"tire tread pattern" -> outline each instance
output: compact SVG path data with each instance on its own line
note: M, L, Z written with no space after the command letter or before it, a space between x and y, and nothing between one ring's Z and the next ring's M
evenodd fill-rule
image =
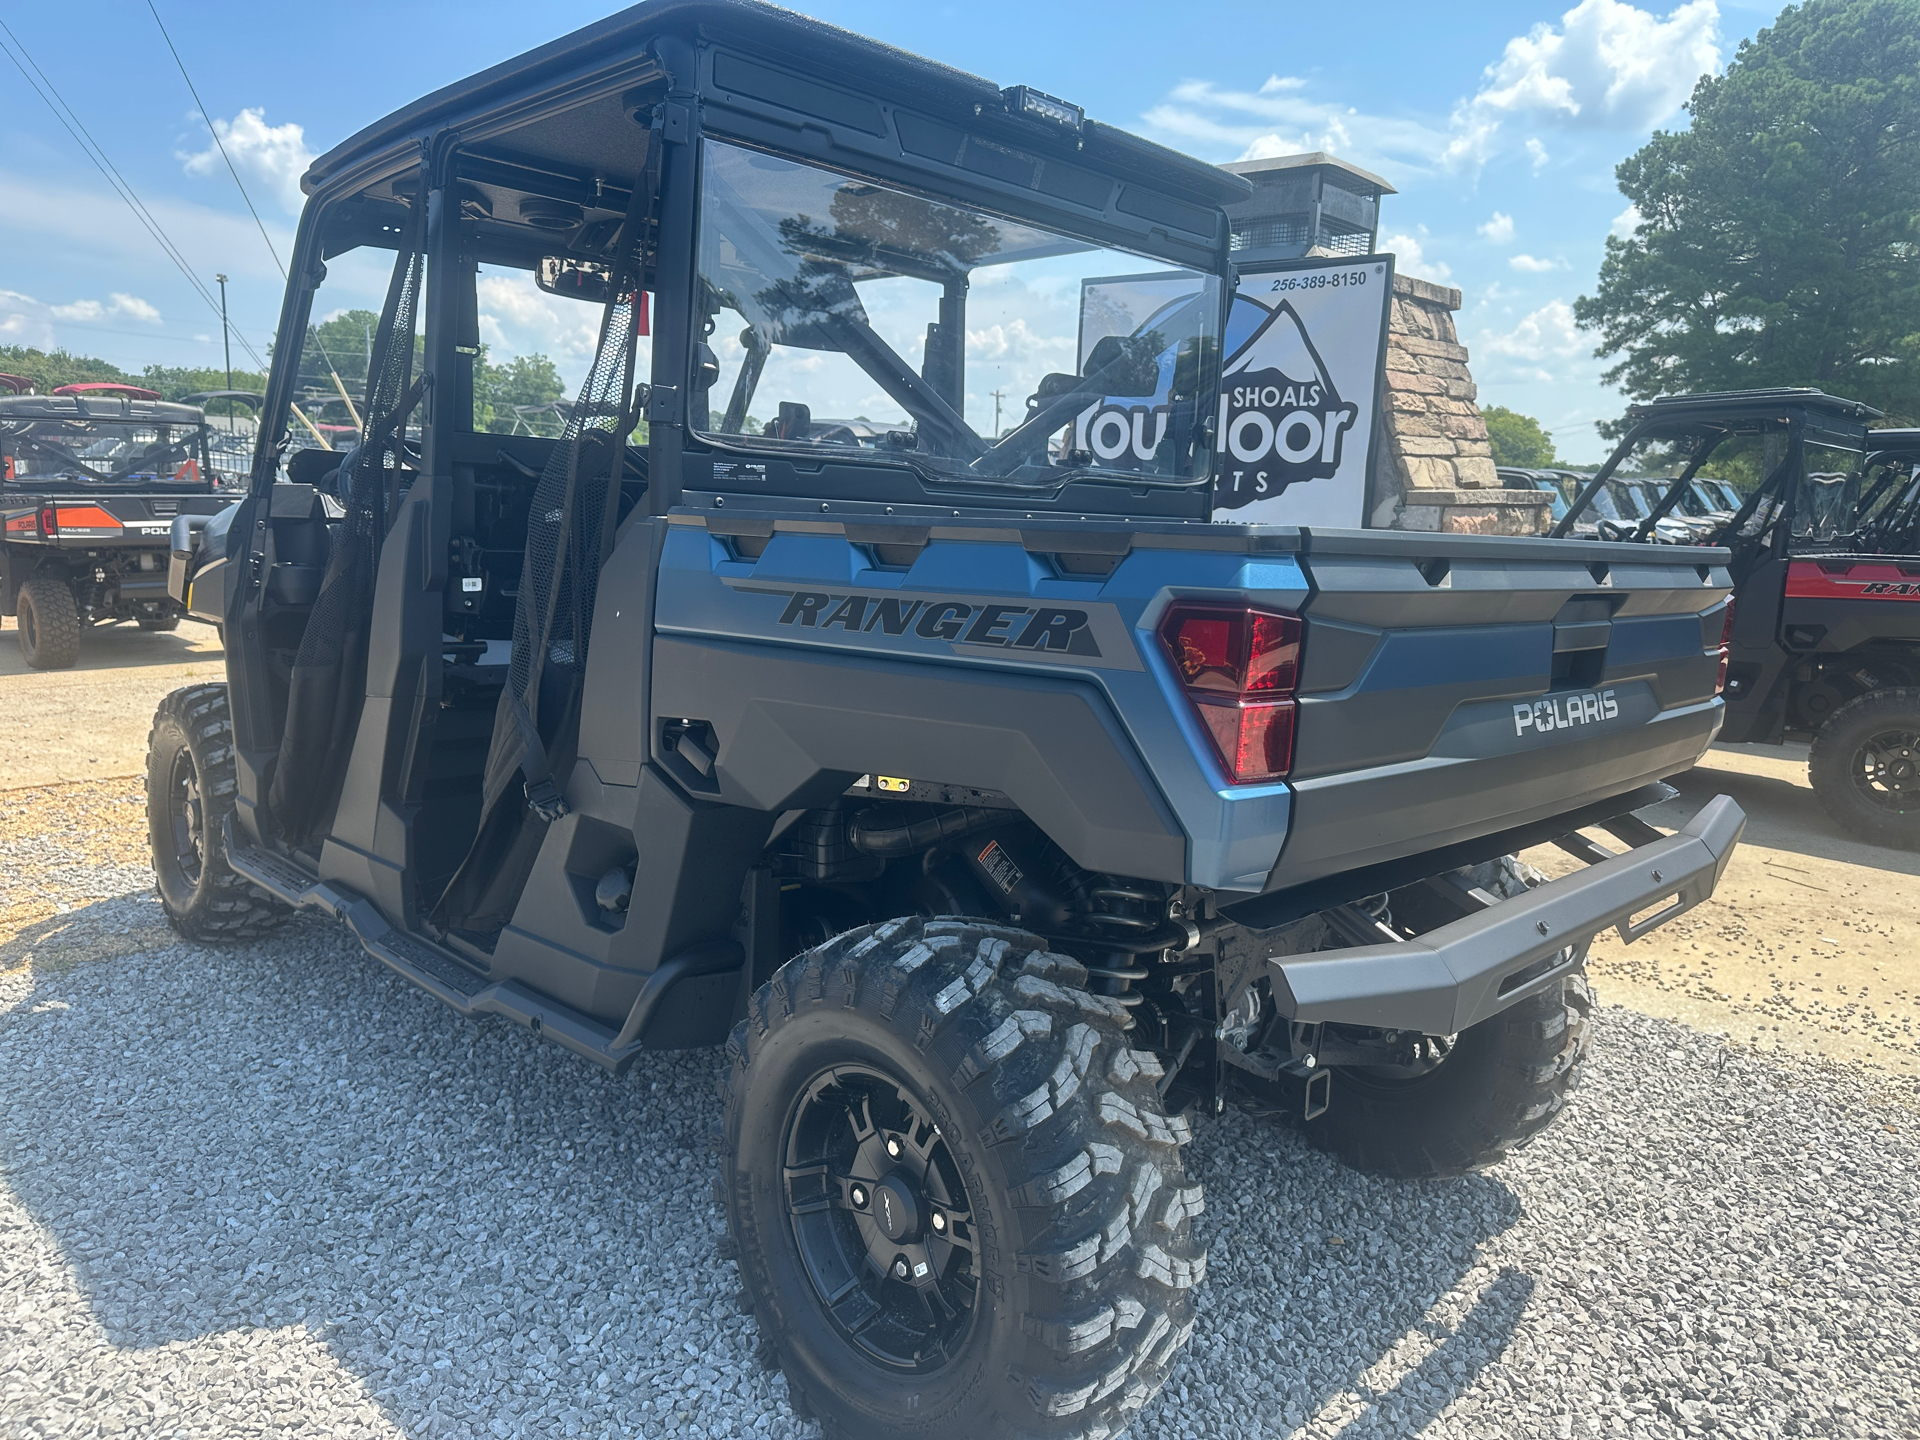
M28 625L16 618L24 658L30 667L44 671L70 668L76 663L80 650L82 626L71 588L56 574L43 572L27 580L21 587L15 606L29 608L35 642L30 649L27 642Z
M1835 710L1815 735L1809 755L1809 782L1819 803L1836 824L1849 835L1894 848L1920 849L1920 796L1906 813L1882 809L1861 798L1854 786L1850 769L1856 752L1874 728L1894 724L1920 730L1920 686L1877 690L1861 695Z
M786 1361L782 1325L819 1324L813 1317L781 1317L752 1282L734 1150L746 1106L776 1102L752 1088L754 1057L766 1035L807 1009L869 1009L943 1073L978 1121L969 1138L1006 1179L1017 1241L1001 1268L1025 1279L1029 1303L1017 1324L1025 1345L1001 1393L1025 1402L913 1433L1101 1440L1121 1433L1133 1413L1157 1392L1194 1328L1194 1288L1205 1275L1205 1253L1193 1232L1202 1194L1181 1168L1180 1149L1192 1132L1184 1118L1165 1115L1155 1083L1161 1068L1152 1055L1129 1048L1126 1007L1085 990L1086 969L1030 934L966 917L894 920L848 932L792 960L753 996L727 1047L722 1192L761 1330ZM796 1398L837 1438L874 1433L798 1367L785 1365ZM1004 1288L988 1304L1011 1303Z
M1453 1176L1487 1169L1533 1141L1560 1116L1577 1084L1589 1044L1589 1022L1595 1001L1585 972L1577 970L1556 984L1518 1003L1460 1037L1456 1045L1472 1044L1492 1052L1471 1090L1451 1095L1452 1104L1407 1108L1342 1087L1338 1070L1329 1112L1305 1126L1309 1141L1360 1170L1402 1178ZM1440 1080L1457 1060L1452 1056L1426 1080Z
M170 824L163 787L169 783L172 752L161 753L160 746L173 742L166 732L174 728L193 751L200 776L204 821L208 836L201 877L187 906L178 905L156 881L156 889L169 924L185 938L201 941L251 939L272 930L292 912L231 869L225 861L224 822L234 805L237 790L232 729L225 684L187 686L165 696L157 709L149 737L149 755L145 786L150 839L156 848L166 841L162 831Z

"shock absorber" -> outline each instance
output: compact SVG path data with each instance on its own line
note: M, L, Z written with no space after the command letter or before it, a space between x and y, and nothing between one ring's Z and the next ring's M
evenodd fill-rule
M1055 877L1062 894L1069 898L1068 923L1085 934L1084 943L1097 949L1099 938L1109 938L1125 946L1160 927L1167 897L1151 882L1132 881L1083 871L1063 853L1056 851ZM1148 977L1150 971L1140 964L1141 955L1131 949L1115 949L1097 957L1099 963L1086 963L1095 992L1110 995L1129 1007L1141 1004L1143 997L1131 987Z
M984 889L1020 923L1075 954L1088 969L1091 989L1133 1007L1143 999L1132 987L1150 975L1142 960L1179 940L1162 938L1174 929L1167 920L1168 891L1163 885L1086 871L1030 824L1016 823L965 839L960 847Z

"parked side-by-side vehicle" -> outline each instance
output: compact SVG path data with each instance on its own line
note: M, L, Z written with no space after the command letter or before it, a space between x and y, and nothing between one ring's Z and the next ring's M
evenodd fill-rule
M1744 824L1725 798L1670 835L1637 817L1720 730L1729 572L1724 550L1212 523L1221 356L1233 276L1225 211L1245 181L1087 118L1065 100L987 81L760 4L657 0L443 89L372 125L313 164L279 334L303 334L333 271L390 274L355 449L283 454L299 357L276 350L250 492L227 519L186 537L176 584L223 616L228 683L180 690L159 707L146 782L158 890L173 925L193 938L251 937L297 906L340 919L377 959L462 1014L502 1016L616 1071L659 1049L724 1045L721 1198L752 1307L798 1398L837 1436L1113 1435L1162 1385L1194 1325L1206 1264L1201 1183L1182 1158L1194 1122L1238 1098L1285 1117L1349 1163L1394 1176L1444 1176L1496 1162L1562 1111L1588 1041L1587 943L1608 927L1632 940L1711 894ZM599 348L560 438L485 432L472 394L482 306L513 285L583 309ZM1582 863L1550 883L1510 857L1550 841Z
M14 617L24 660L35 669L70 668L79 657L83 631L94 626L132 621L144 630L175 630L185 612L167 590L172 531L177 519L194 516L199 523L230 505L231 498L217 493L218 478L210 465L205 412L136 387L98 383L64 387L48 395L31 394L23 380L0 402L0 613Z
M1583 487L1555 534L1573 534L1618 467L1652 455L1668 463L1655 506L1627 538L1642 542L1707 486L1729 507L1689 521L1704 543L1731 547L1735 602L1729 620L1726 741L1770 744L1811 740L1810 781L1819 801L1839 825L1862 839L1920 849L1920 430L1867 428L1880 413L1860 403L1806 388L1668 396L1630 409L1631 426L1608 461ZM1748 479L1744 493L1724 477L1737 472Z

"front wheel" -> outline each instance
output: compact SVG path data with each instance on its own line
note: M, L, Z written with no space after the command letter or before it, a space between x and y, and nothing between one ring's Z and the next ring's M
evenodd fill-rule
M1817 733L1810 752L1809 779L1817 799L1835 822L1851 835L1886 846L1920 850L1920 688L1894 688L1870 692L1840 707Z
M1085 969L1031 935L978 921L901 919L843 934L786 964L756 995L728 1045L723 1192L742 1275L764 1337L785 1368L797 1405L820 1418L829 1436L1002 1440L1114 1434L1159 1389L1191 1331L1205 1257L1192 1232L1202 1200L1179 1162L1190 1129L1160 1105L1158 1060L1128 1045L1126 1008L1085 990Z
M225 685L192 686L171 692L159 704L150 734L146 790L151 852L158 894L167 920L180 935L196 940L249 938L264 932L290 913L227 866L224 845L224 822L234 806L236 787L231 726Z

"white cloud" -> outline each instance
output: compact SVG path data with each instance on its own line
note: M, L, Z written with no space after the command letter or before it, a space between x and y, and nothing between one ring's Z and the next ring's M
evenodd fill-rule
M545 354L554 361L571 396L589 369L598 344L601 307L546 294L535 286L530 273L484 271L477 280L480 336L489 348L489 358L496 364L518 355ZM715 345L723 351L739 343L729 335L715 335Z
M179 274L123 203L102 185L69 187L0 170L0 235L19 236L45 254L57 249L69 260L85 259L111 266L108 272L132 280L148 291L181 284ZM197 258L212 255L226 257L221 264L239 286L243 278L262 282L257 292L267 297L275 315L284 284L250 217L162 196L147 195L147 208L186 256ZM284 256L291 246L292 230L274 225L268 212L269 230ZM0 241L0 253L31 254L19 238ZM201 279L212 288L212 267L202 270Z
M1584 346L1571 306L1563 300L1556 299L1527 315L1509 332L1497 333L1482 341L1476 348L1482 352L1538 363L1552 356L1567 357L1578 353Z
M1209 151L1250 159L1323 150L1364 165L1422 169L1436 166L1448 143L1448 133L1418 121L1364 113L1356 108L1311 98L1305 79L1274 75L1254 91L1232 90L1204 81L1185 81L1142 117L1146 125L1170 139Z
M1509 41L1500 59L1485 70L1481 89L1455 110L1446 160L1454 166L1482 164L1501 148L1501 130L1508 117L1527 116L1537 123L1642 133L1666 119L1687 99L1697 78L1719 64L1716 0L1687 0L1662 19L1621 0L1583 0L1562 16L1559 27L1544 23ZM1537 168L1545 162L1545 148L1537 140L1527 146Z
M29 345L45 349L62 344L62 324L91 324L131 320L144 325L158 326L162 319L161 312L144 298L116 291L104 301L88 298L61 304L49 304L22 292L0 288L0 338L7 343Z
M286 211L297 214L305 200L298 181L316 156L305 144L303 127L293 121L277 126L267 125L263 107L242 109L232 120L213 119L213 128L243 180L262 183ZM225 177L227 169L218 147L210 142L202 152L178 155L187 174L204 177Z
M1532 168L1537 172L1542 169L1549 163L1550 157L1543 143L1536 137L1530 137L1525 143L1525 149L1531 160Z
M1610 235L1624 240L1632 237L1641 223L1643 218L1635 205L1629 205L1621 214L1615 217L1610 228Z
M1441 281L1448 279L1452 273L1449 266L1443 262L1426 256L1423 242L1431 238L1425 225L1415 227L1417 233L1397 232L1380 235L1378 243L1380 251L1396 255L1395 273L1412 275L1430 280Z
M120 292L112 292L107 302L85 299L66 304L49 306L50 313L56 318L69 321L96 322L107 319L127 318L146 324L160 324L162 316L155 307L141 298Z
M1520 272L1535 274L1551 272L1566 267L1563 261L1539 258L1522 252L1509 258L1510 267Z
M1478 233L1494 244L1506 244L1511 242L1515 233L1515 226L1512 216L1496 210L1488 221L1477 227Z

